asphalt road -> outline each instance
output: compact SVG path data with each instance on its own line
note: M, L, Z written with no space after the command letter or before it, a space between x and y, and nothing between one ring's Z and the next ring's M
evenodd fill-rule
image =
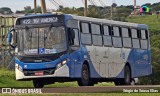
M109 87L111 86L95 87L74 87L58 88L46 88L42 89L42 93L100 93L104 92L102 93L107 92L116 92L131 93L136 93L134 92L140 93L138 92L143 93L156 93L160 92L160 85L139 85L135 86L115 86Z

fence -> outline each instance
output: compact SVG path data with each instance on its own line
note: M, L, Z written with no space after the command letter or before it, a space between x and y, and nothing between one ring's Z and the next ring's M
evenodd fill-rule
M14 63L13 65L14 61L13 59L14 57L14 52L10 47L7 42L7 35L10 28L14 26L14 23L16 16L0 16L0 67L4 67L6 68L13 69L14 67Z

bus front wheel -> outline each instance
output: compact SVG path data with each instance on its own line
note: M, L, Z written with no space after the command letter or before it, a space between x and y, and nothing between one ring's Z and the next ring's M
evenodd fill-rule
M81 78L77 81L79 86L93 86L95 84L90 81L90 75L88 66L85 64L83 64L82 67L81 74Z
M35 88L43 88L44 87L44 83L42 79L35 79L34 81L33 79L33 84Z

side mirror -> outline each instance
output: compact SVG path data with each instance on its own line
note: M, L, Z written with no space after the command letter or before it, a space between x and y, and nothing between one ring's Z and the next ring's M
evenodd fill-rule
M13 29L12 29L8 32L8 41L9 45L13 48L17 47L16 46L15 44L10 44L12 43L12 39L15 37L13 37L14 35L12 34L15 34L15 30ZM13 41L14 43L14 40Z
M70 44L73 45L74 44L75 34L73 29L72 28L68 28L68 36Z
M10 31L8 34L8 43L11 44L12 40L12 33Z
M74 39L75 39L75 33L73 29L71 29L71 38Z

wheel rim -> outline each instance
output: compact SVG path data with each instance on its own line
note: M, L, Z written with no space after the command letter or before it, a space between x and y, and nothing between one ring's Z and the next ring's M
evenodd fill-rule
M88 85L89 79L89 75L87 66L86 65L83 67L82 76L82 80L84 84L84 85Z
M130 85L130 77L131 77L129 68L127 66L126 68L125 71L126 69L125 74L125 83L128 85Z

